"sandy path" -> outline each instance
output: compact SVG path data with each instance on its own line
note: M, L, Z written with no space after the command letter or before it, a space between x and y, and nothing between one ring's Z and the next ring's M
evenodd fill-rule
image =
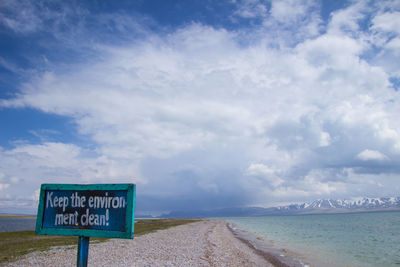
M256 253L244 243L237 239L227 227L225 222L221 221L210 220L180 226L136 237L132 240L112 239L104 243L91 245L89 251L89 266L273 266L261 256ZM44 252L38 252L32 253L13 263L8 264L7 266L76 266L76 246L71 247L60 247Z

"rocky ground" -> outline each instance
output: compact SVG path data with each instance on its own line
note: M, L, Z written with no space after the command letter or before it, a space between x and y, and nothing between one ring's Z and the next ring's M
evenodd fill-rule
M229 230L225 222L214 220L206 220L198 222L184 225L136 237L132 240L116 239L111 239L107 242L96 244L91 244L89 250L89 259L88 266L274 266L261 255L257 253L246 244L235 237L233 233ZM68 247L60 247L44 252L35 252L28 255L15 262L9 264L6 266L76 266L76 258L77 250L75 245Z

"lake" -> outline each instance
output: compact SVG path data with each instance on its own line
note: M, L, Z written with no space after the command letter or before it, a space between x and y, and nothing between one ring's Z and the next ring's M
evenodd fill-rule
M273 216L230 218L224 218L234 227L241 230L243 235L257 245L260 249L274 252L282 257L291 257L305 264L309 263L313 266L400 266L400 212L377 212L375 213L340 214L319 215Z
M27 230L35 230L36 221L36 217L16 217L12 216L10 217L0 217L0 232L20 231Z

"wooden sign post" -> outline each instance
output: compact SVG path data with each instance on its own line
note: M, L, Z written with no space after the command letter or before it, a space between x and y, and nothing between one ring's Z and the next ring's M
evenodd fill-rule
M77 266L87 266L88 257L89 241L89 237L127 238L133 238L134 232L134 218L135 184L95 184L85 185L63 184L42 184L40 194L38 211L36 225L36 234L43 235L57 235L78 236L78 245Z

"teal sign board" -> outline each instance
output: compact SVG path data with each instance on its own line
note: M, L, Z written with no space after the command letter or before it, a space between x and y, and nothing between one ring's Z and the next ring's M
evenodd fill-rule
M36 233L47 235L65 235L93 237L133 238L134 228L134 216L135 184L98 184L84 185L62 184L42 184L40 194L40 198L36 226Z

